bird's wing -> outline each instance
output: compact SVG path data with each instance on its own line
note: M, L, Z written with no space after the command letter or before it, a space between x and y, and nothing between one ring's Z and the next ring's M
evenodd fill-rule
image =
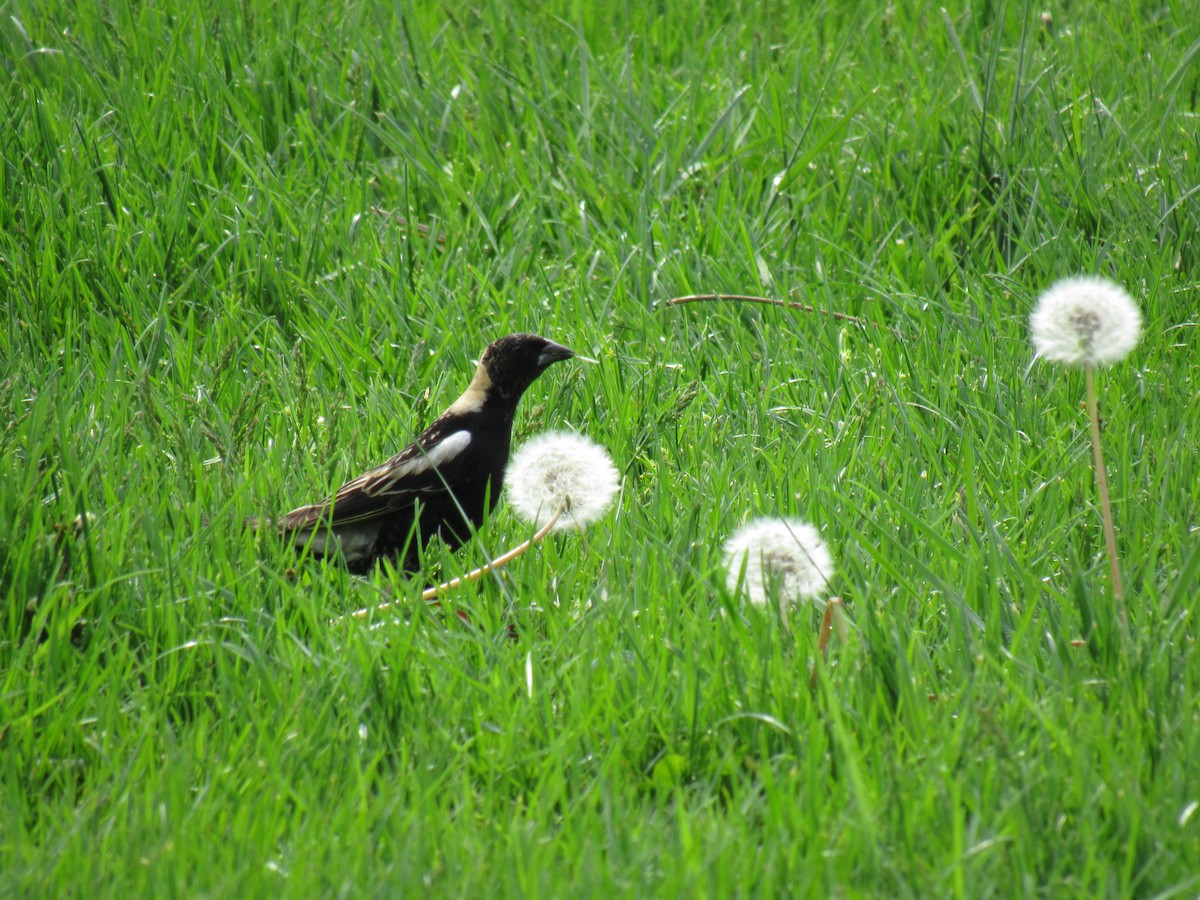
M471 432L464 429L457 430L435 423L411 445L393 458L344 484L330 501L297 508L280 519L278 524L282 531L297 531L323 524L338 526L371 519L392 513L418 502L422 496L445 491L446 467L457 460L472 440Z

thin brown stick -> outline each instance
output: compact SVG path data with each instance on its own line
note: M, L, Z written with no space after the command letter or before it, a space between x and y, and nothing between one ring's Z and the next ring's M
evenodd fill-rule
M838 320L849 322L863 326L878 327L874 322L848 314L822 309L795 301L788 301L751 295L725 294L699 294L671 298L661 302L665 305L679 305L688 303L718 301L745 302L799 309L810 313L826 315ZM890 326L886 329L899 339L906 336L899 330Z
M566 508L560 507L548 521L532 537L488 563L465 574L425 590L419 598L424 601L433 601L441 595L457 588L466 583L477 580L492 571L502 567L525 552L532 546L540 542L547 536L564 513ZM388 611L401 601L391 600L379 605L363 608L336 619L335 623L348 618L364 618L374 612Z
M1086 399L1090 425L1094 467L1100 497L1102 518L1114 601L1122 630L1128 637L1128 624L1121 573L1119 563L1108 484L1102 450L1094 372L1094 366L1088 365L1085 370Z
M466 574L425 590L421 596L421 600L433 600L443 593L456 589L464 583L477 580L489 572L505 565L525 552L532 546L538 543L548 535L565 511L561 506L548 521L531 538L488 563Z
M791 308L800 309L807 312L828 315L836 319L866 325L871 325L868 321L849 314L825 310L795 301L790 301L751 295L727 294L698 294L671 298L662 302L666 305L680 305L688 303L720 301L747 302Z

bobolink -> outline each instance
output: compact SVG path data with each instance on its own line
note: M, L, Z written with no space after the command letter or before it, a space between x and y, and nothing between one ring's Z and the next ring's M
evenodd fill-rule
M297 508L277 521L278 530L298 548L308 547L316 557L340 555L352 573L365 575L380 558L391 557L407 572L417 571L421 549L437 535L453 550L462 545L499 501L510 450L511 433L516 407L525 390L552 363L575 356L573 350L532 334L515 334L498 339L487 348L466 391L401 453L343 485L330 501Z

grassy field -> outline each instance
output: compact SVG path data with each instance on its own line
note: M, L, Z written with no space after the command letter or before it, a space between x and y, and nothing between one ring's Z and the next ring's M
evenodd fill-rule
M837 2L679 5L335 3L11 0L0 15L1 128L0 327L0 895L492 895L549 896L1194 896L1200 888L1200 338L1200 20L1190 2L923 5ZM471 568L530 534L504 506L471 547L433 554L429 579L355 578L240 530L239 520L315 500L398 449L462 389L484 345L514 330L536 330L600 361L556 365L529 392L517 417L517 443L547 428L573 428L609 448L623 480L615 510L583 534L555 536L496 576L448 598L471 622L415 599L428 580ZM1100 372L1101 410L1131 626L1116 625L1078 372L1033 359L1027 320L1038 294L1059 276L1101 273L1127 286L1142 308L1146 335L1128 360ZM849 631L819 663L819 610L753 607L726 588L721 545L746 519L758 515L806 517L831 543ZM797 300L815 311L732 302L664 303L697 292ZM395 594L399 610L356 623L330 620Z

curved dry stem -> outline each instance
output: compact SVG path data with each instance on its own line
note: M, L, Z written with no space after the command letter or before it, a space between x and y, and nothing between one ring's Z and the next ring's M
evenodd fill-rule
M565 511L565 507L560 507L548 521L529 539L490 562L466 574L425 590L420 598L427 601L435 599L442 594L455 589L467 582L477 580L489 572L499 568L521 555L548 535Z
M462 585L481 578L488 573L504 566L544 539L554 527L565 512L566 507L560 507L551 517L532 537L488 563L469 572L423 591L420 600L431 601L448 592L456 589ZM393 600L381 604L360 609L336 619L335 623L348 618L364 618L374 612L385 612L397 605L399 601Z
M753 295L727 294L698 294L676 297L661 301L665 305L680 305L689 303L722 301L755 303L802 310L806 312L830 316L835 319L852 323L867 327L877 327L873 322L853 315L819 308L796 301L789 301ZM888 331L898 338L904 338L903 334L896 328L887 327Z
M800 309L807 312L828 315L836 319L861 324L872 324L865 320L849 314L825 310L795 301L789 301L752 295L726 294L700 294L675 297L662 302L666 305L681 305L686 303L719 301L746 302Z
M1101 510L1114 602L1123 633L1128 637L1128 624L1121 573L1118 559L1114 525L1101 441L1095 383L1095 367L1090 365L1085 367L1086 401L1090 424L1093 459L1101 506Z

